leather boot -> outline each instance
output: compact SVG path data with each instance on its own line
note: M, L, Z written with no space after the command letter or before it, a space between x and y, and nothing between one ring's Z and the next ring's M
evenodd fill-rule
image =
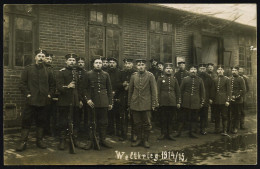
M183 123L180 123L178 127L178 132L176 136L174 137L180 137L182 132L183 127Z
M65 133L67 132L63 131L60 133L60 142L58 146L58 149L61 150L65 150L66 138L66 134Z
M79 131L75 130L73 132L73 138L74 146L78 148L80 147L80 142L78 140L78 132Z
M47 147L45 143L43 141L43 128L38 127L36 133L37 140L36 143L37 147L41 148L42 149L46 149Z
M164 140L166 136L166 135L162 133L157 139L160 140Z
M143 144L145 148L150 148L150 145L148 141L150 133L150 131L145 131L144 134Z
M88 140L84 146L82 147L84 150L88 150L92 148L93 146L92 141Z
M22 129L21 132L21 136L20 141L17 146L16 151L21 151L25 150L27 146L27 142L29 133L29 129Z
M132 142L131 146L134 147L140 146L142 142L142 133L140 128L136 129L135 129L137 137L137 138L135 142Z
M101 128L99 132L100 140L100 145L107 148L112 148L112 146L105 140L106 136L106 129L105 128Z
M227 136L227 121L222 120L224 121L222 123L223 129L223 133L222 131L221 135L226 136Z

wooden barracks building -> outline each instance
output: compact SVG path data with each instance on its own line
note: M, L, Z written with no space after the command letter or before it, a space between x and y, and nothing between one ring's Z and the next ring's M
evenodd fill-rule
M242 65L246 70L246 75L249 76L251 89L247 96L247 100L248 106L256 111L256 86L257 62L255 50L250 50L250 46L256 47L256 27L241 24L227 20L192 13L172 8L168 8L155 4L102 4L60 5L27 5L4 5L4 39L3 62L4 66L3 75L3 111L4 127L11 127L20 126L21 112L25 103L24 97L19 88L21 73L25 66L34 62L34 51L40 47L55 55L53 62L53 66L56 71L65 66L65 61L64 56L68 53L75 53L86 58L87 64L87 69L89 69L89 62L93 56L98 55L118 58L120 67L122 67L122 60L126 57L130 57L134 59L144 57L148 59L155 58L164 62L171 62L175 64L180 60L185 60L187 66L192 63L197 64L201 62L207 63L211 62L215 64L223 64L227 66Z

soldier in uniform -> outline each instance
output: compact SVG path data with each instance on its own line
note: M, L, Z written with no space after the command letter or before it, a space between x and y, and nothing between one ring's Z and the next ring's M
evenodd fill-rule
M119 134L120 128L120 112L122 112L122 107L120 106L119 97L120 89L121 85L120 78L120 71L118 68L118 63L117 59L112 57L108 59L109 63L109 67L108 74L109 72L112 87L113 101L113 109L109 111L108 116L108 134L120 136L120 132Z
M151 59L150 62L151 63L151 67L148 71L152 73L153 73L154 77L156 75L158 71L158 66L157 68L158 64L158 61L155 59Z
M208 121L208 113L209 105L212 104L213 88L213 81L210 76L206 73L206 64L201 63L200 65L199 63L199 68L198 77L200 77L203 81L205 89L205 101L203 107L199 110L200 122L200 132L202 135L206 135L207 134L206 129Z
M243 107L244 95L246 91L246 88L244 80L238 73L239 67L237 66L233 67L232 68L231 87L231 91L232 95L231 100L231 132L234 134L236 134L239 126L240 117L242 108Z
M212 80L218 77L217 76L217 75L214 71L214 64L212 63L208 63L207 66L207 72L212 79ZM214 118L215 110L214 104L212 105L210 105L211 118L211 122L214 123L215 121L215 116Z
M175 141L171 134L172 134L172 121L176 122L177 120L172 118L176 117L175 113L176 115L177 107L179 110L181 102L181 97L179 85L177 80L173 75L173 64L171 63L165 63L165 71L164 69L165 74L164 75L159 77L157 81L158 95L158 99L160 108L161 124L161 134L158 139L161 140L165 139L166 137L171 140Z
M128 109L127 111L128 101L128 94L129 84L131 76L135 71L133 68L133 59L131 59L127 58L123 60L124 62L124 69L121 71L120 76L120 80L122 87L120 95L120 102L122 106L122 112L120 113L120 117L121 125L120 123L121 129L121 136L120 141L123 141L127 139L128 127L128 116L130 115L131 125L131 138L132 142L134 138L133 122L132 113L130 114L129 113Z
M108 72L109 68L108 58L107 57L103 57L102 60L102 70L106 72Z
M198 120L198 113L199 109L203 107L205 98L205 90L203 80L199 77L197 75L197 66L192 65L190 68L190 76L184 78L180 86L181 93L182 95L182 104L181 106L183 107L182 114L181 119L180 117L181 122L178 133L176 137L177 137L181 136L182 126L183 128L186 119L184 118L188 118L189 126L189 136L192 138L198 138L192 133L196 132Z
M240 129L244 130L245 129L246 129L244 124L245 122L245 99L243 99L243 104L241 112L240 121ZM245 68L241 67L239 69L239 75L244 79L246 87L246 92L245 94L249 92L249 87L248 78L245 74L244 76L244 69Z
M45 50L40 49L35 52L35 64L27 65L21 75L21 92L25 95L26 99L26 103L23 112L22 117L22 121L21 140L17 146L16 151L22 151L26 149L29 132L33 120L35 120L36 126L36 136L37 140L36 143L37 147L44 149L46 148L46 144L43 141L43 131L45 126L46 120L46 111L47 111L46 107L50 102L51 98L54 93L55 89L55 85L53 75L51 71L46 67L44 63L44 59L47 53Z
M150 146L148 140L150 133L150 131L152 127L150 119L150 111L156 109L154 108L158 106L157 91L156 83L154 75L150 72L146 70L146 60L142 59L137 59L136 61L138 72L134 73L131 77L129 85L128 101L128 105L133 113L133 117L136 135L137 135L137 140L136 142L132 142L132 147L139 146L143 142L144 147L149 148ZM142 132L143 130L143 134L142 136Z
M58 99L59 113L59 122L58 127L59 125L60 140L59 147L58 145L59 150L64 150L65 148L66 135L66 131L68 123L68 118L71 104L73 107L73 126L74 124L73 131L73 138L75 146L75 147L79 147L80 146L77 138L79 129L80 120L79 107L82 106L81 97L78 90L82 90L80 85L79 80L77 69L77 62L78 56L75 54L67 54L66 56L65 54L66 62L66 67L61 69L58 74L57 79L57 88L60 94Z
M228 77L224 76L224 68L222 65L218 65L217 67L217 71L218 77L214 79L213 84L214 89L213 104L214 104L216 108L215 117L215 133L219 133L220 131L220 120L222 120L222 127L223 129L221 134L225 136L227 135L227 131L228 113L228 107L230 103L231 95L231 90L230 81Z
M110 77L108 73L102 70L102 60L99 58L95 58L92 60L93 66L93 70L90 71L86 73L85 79L84 92L84 97L87 103L91 108L95 110L95 118L97 122L97 128L99 135L99 137L100 145L111 149L111 145L105 140L106 138L106 131L108 124L108 110L112 110L112 89Z

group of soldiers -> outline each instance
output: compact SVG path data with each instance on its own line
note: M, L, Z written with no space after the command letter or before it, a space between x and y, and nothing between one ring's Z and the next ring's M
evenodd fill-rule
M124 69L118 70L118 59L96 56L91 61L92 69L88 72L85 68L85 59L74 54L66 54L66 66L55 73L52 64L53 55L41 49L35 51L35 64L27 65L21 76L21 90L25 96L26 102L22 117L21 139L15 150L22 151L26 149L29 132L34 119L36 127L36 145L43 149L47 147L43 140L44 135L52 128L56 129L60 140L58 150L64 150L66 141L69 118L72 110L73 132L74 147L89 149L93 147L93 132L98 133L100 145L108 148L112 147L106 138L108 134L119 136L119 141L127 140L129 124L131 125L131 146L138 146L151 147L148 141L152 128L152 122L158 123L161 130L158 140L169 139L175 141L175 137L180 137L183 130L188 129L190 138L198 138L197 134L207 135L209 109L211 113L211 119L215 124L215 132L226 136L228 132L237 133L238 129L245 129L244 122L245 115L244 108L244 101L245 95L248 90L248 80L239 66L231 67L232 76L224 76L224 65L218 65L215 73L213 63L195 65L191 65L187 71L184 61L178 62L178 71L174 73L175 69L173 63L163 63L154 59L150 60L151 68L147 70L146 59L138 59L124 58ZM83 147L78 139L82 121L86 124L83 132L87 133L87 138ZM222 130L220 125L222 120ZM199 125L200 132L197 130Z

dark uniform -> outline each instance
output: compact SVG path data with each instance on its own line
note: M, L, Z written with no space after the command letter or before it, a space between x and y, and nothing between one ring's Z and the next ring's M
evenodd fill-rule
M214 79L214 91L213 104L214 104L216 108L215 115L215 133L219 133L220 129L220 120L222 116L222 122L223 134L226 134L227 132L228 113L228 108L225 104L227 101L229 104L231 97L231 89L230 82L229 78L223 75L218 75L218 77Z
M199 111L200 121L200 132L203 136L204 135L206 134L206 130L208 121L208 110L210 105L209 100L212 100L213 92L213 81L209 75L205 72L199 72L198 75L203 81L205 90L205 100L204 104L202 108L201 107ZM206 64L202 64L198 67L205 67L206 69Z
M245 120L245 103L246 103L245 99L243 99L243 103L241 112L240 121L240 129L245 129L245 124L244 126ZM244 79L246 87L246 93L245 94L249 92L250 89L249 88L248 77L242 74L240 76Z
M237 130L239 126L240 117L243 104L244 98L243 99L246 89L245 83L242 77L238 75L233 75L231 78L231 91L232 95L231 102L231 132L233 133L237 133Z
M74 64L73 68L68 66L60 70L57 76L57 88L60 94L59 95L58 101L59 111L59 122L58 126L60 135L60 142L59 149L63 150L65 142L67 125L68 125L68 120L70 108L71 105L73 108L73 112L72 116L73 122L73 137L75 146L77 147L79 146L77 138L80 125L80 120L79 103L82 97L79 93L80 90L82 90L80 85L79 80L77 69L77 68ZM65 55L66 59L73 58L77 59L77 55L73 54L67 54L69 55ZM75 84L75 88L70 88L66 87L72 82L76 83Z
M135 132L137 136L137 141L134 143L132 143L132 146L136 146L140 145L142 141L143 141L145 148L149 148L148 138L149 138L151 127L152 129L150 118L150 112L152 108L153 107L157 107L158 103L157 94L156 82L153 74L152 73L145 70L143 73L137 72L132 75L130 80L128 98L128 104L133 114L134 125L135 127ZM145 63L145 60L142 59L138 60L140 59L136 60L137 64L140 63ZM144 135L142 137L142 130Z
M85 97L84 95L86 101L90 100L94 103L95 117L95 118L97 122L97 128L99 135L100 142L103 146L105 144L106 147L108 147L106 142L105 140L106 136L106 132L108 124L108 106L113 104L112 103L112 89L110 77L108 73L103 71L104 70L98 70L94 69L92 70L87 72L85 77L84 92Z
M46 113L47 109L46 106L50 104L51 98L47 96L53 96L55 89L55 84L52 72L42 63L37 64L27 65L21 75L21 90L26 98L26 103L23 112L22 117L22 121L21 140L16 150L18 151L22 151L26 149L27 142L28 138L29 130L32 124L33 119L34 120L37 128L36 132L37 142L37 146L41 148L46 148L46 145L42 142L43 136L43 130L46 125ZM35 53L36 57L39 54L43 54L46 56L47 52L43 50L37 50Z
M204 103L205 97L205 90L203 80L199 77L195 75L195 76L190 75L190 76L184 78L180 86L181 93L182 97L182 105L183 109L180 119L179 117L181 123L180 123L178 136L182 135L181 134L182 126L183 128L186 119L184 118L188 118L189 126L189 133L191 137L195 137L192 133L192 132L196 132L198 120L198 112L201 107Z
M172 129L172 121L176 123L177 121L176 119L172 119L177 116L175 115L177 110L176 106L177 104L181 104L181 97L179 85L177 79L171 74L166 74L158 78L157 83L158 95L158 99L160 108L161 126L161 136L157 139L163 139L167 137L172 140L175 140L171 137Z
M120 71L117 67L115 68L109 68L108 73L109 73L112 87L113 101L113 108L108 113L108 134L120 136L121 133L119 133L120 131L121 126L120 125L120 114L122 111L122 107L120 104L119 97L121 85L120 78ZM109 61L111 60L115 61L117 64L117 60L114 58L110 58L108 59Z
M128 116L130 115L131 124L131 136L133 141L133 133L134 135L133 120L132 113L130 114L129 113L127 109L128 107L128 92L130 79L132 74L137 71L135 71L132 67L132 69L126 69L121 71L120 75L120 79L121 87L119 99L122 106L122 111L120 114L120 118L121 134L122 140L126 140L127 139L128 127ZM124 86L123 82L127 82L129 84L125 86ZM131 62L132 62L132 59L126 59L126 61Z

